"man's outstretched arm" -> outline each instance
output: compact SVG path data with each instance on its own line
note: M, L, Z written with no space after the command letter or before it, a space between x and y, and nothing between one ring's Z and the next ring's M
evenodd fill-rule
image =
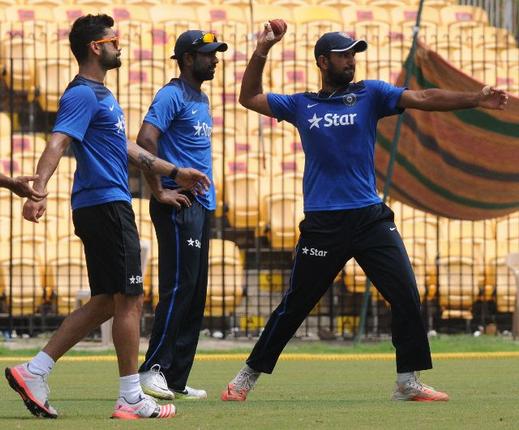
M402 93L398 106L402 108L411 108L428 111L447 111L461 109L481 107L481 108L503 110L508 102L508 95L502 90L487 86L478 92L462 92L439 89L429 89L417 91L411 90L407 90Z

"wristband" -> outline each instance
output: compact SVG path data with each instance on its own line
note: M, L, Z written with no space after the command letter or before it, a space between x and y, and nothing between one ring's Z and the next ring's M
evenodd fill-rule
M168 176L172 179L175 180L178 174L179 170L180 169L176 166L175 165Z
M267 55L264 55L260 54L256 51L254 51L253 54L254 55L258 57L263 59L267 59Z

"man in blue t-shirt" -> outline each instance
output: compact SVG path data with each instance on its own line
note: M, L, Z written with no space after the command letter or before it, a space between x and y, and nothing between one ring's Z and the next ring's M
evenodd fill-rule
M40 417L57 418L57 411L49 404L47 378L57 360L79 341L104 322L113 317L113 339L118 359L120 379L120 393L111 417L122 419L153 418L169 418L175 415L175 408L173 404L160 405L142 392L137 371L140 321L143 294L139 239L132 208L128 182L128 157L145 171L169 176L196 194L207 189L210 183L207 175L194 169L186 169L157 158L133 143L127 142L124 115L116 99L103 83L107 71L121 66L118 39L113 29L114 20L106 15L87 15L74 21L69 37L71 49L79 64L79 73L68 86L61 98L56 121L48 143L38 163L34 189L44 194L46 186L67 148L71 145L77 162L72 193L73 220L76 234L83 242L88 272L91 296L88 302L68 316L47 344L31 361L6 369L6 376L12 388L19 393L30 412ZM38 222L46 208L46 199L37 201L31 198L24 204L23 215L29 221Z
M246 69L241 87L240 104L262 114L292 123L299 131L305 155L305 166L303 184L305 218L300 225L301 235L297 246L289 287L280 304L272 314L244 367L230 383L222 395L222 400L244 401L261 373L271 373L282 350L331 284L339 271L349 259L354 257L378 290L392 306L392 339L396 350L397 382L392 398L396 400L448 401L448 395L422 384L417 377L416 371L430 369L432 365L426 330L421 317L419 296L413 271L403 243L394 223L394 214L381 200L377 193L374 166L374 150L377 121L383 117L401 113L406 108L429 110L447 110L478 107L502 110L508 98L504 92L489 87L478 93L456 92L435 89L412 91L373 80L354 82L355 55L368 49L365 41L352 39L342 32L325 33L316 43L314 51L316 62L322 77L322 89L317 93L303 93L291 95L263 94L261 77L269 49L282 38L281 34L269 40L267 27L259 37L256 48Z
M207 289L209 240L211 215L216 207L214 184L210 186L209 192L203 195L194 196L184 190L178 182L166 176L147 175L147 179L153 194L150 203L150 214L157 234L159 249L159 300L155 310L155 317L149 345L144 362L140 369L141 384L145 393L160 399L170 399L177 397L196 399L207 399L207 391L187 386L187 381L194 359L203 317ZM218 60L215 53L225 51L228 45L217 41L214 34L195 30L190 30L181 34L176 42L172 58L177 60L180 70L179 78L173 79L158 91L145 118L136 142L152 153L176 165L196 168L212 179L211 131L212 123L208 98L201 90L202 82L213 79Z

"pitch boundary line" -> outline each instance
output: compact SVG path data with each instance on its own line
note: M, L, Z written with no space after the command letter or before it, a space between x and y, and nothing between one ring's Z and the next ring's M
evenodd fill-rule
M280 361L338 361L342 362L363 361L387 361L395 359L395 355L391 353L353 354L320 354L298 353L290 353L286 354L281 354ZM438 360L481 359L512 358L519 358L519 351L510 351L506 352L470 352L448 353L432 353L433 359ZM197 361L245 361L249 355L245 353L233 353L225 354L198 354L195 359ZM60 362L116 362L116 355L93 355L91 356L66 356L60 359ZM0 361L17 362L25 362L30 357L24 356L0 356ZM144 358L142 355L139 358L141 362Z

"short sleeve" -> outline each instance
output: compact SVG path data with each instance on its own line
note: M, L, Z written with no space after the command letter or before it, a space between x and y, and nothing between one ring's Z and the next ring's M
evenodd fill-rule
M267 100L274 117L280 121L285 120L295 125L296 125L296 101L294 95L284 95L272 93L268 93L267 96Z
M380 119L384 117L402 113L405 109L397 107L402 94L407 89L403 87L396 87L383 81L367 81L376 101L375 108Z
M173 120L180 111L182 107L182 92L178 87L171 85L167 85L158 91L144 119L144 121L154 126L163 133L165 133Z
M52 131L65 134L80 142L82 142L90 124L98 109L98 102L93 90L85 85L79 85L66 90L60 101L55 124Z

